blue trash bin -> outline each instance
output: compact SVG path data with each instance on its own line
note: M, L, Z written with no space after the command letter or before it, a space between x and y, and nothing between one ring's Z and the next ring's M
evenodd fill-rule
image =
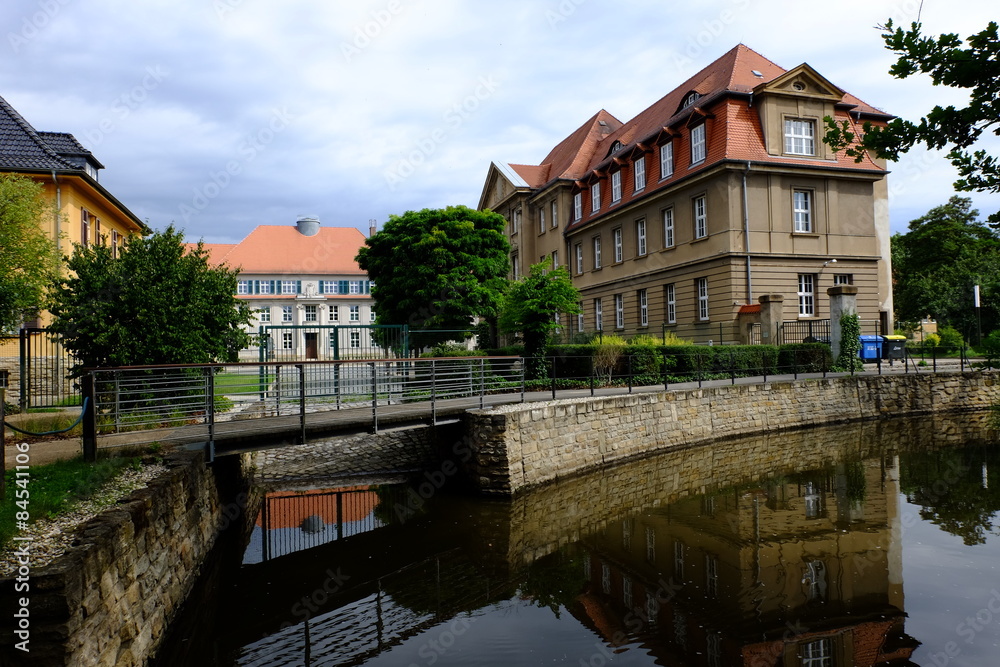
M882 354L883 337L876 335L860 335L861 347L859 351L859 357L864 361L876 362L881 358Z

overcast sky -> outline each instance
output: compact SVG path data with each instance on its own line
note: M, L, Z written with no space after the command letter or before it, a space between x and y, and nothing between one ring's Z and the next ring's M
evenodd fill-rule
M893 60L874 26L890 17L907 24L916 19L920 0L850 0L812 5L772 0L723 0L693 3L635 0L610 4L587 0L327 0L6 0L2 14L3 60L0 94L38 130L72 132L105 166L100 181L130 209L158 230L173 222L192 240L236 243L258 224L292 224L299 215L317 215L324 225L360 227L409 210L458 204L476 207L491 160L537 165L552 147L602 107L625 122L741 41L788 70L805 61L834 83L887 112L916 120L935 103L965 104L965 97L919 77L900 82L886 73ZM916 152L891 167L891 217L894 232L953 194L954 171L939 153ZM927 33L955 32L964 37L980 30L997 15L995 0L925 0L921 18ZM973 196L983 216L1000 208L1000 196ZM1000 153L996 137L988 147Z

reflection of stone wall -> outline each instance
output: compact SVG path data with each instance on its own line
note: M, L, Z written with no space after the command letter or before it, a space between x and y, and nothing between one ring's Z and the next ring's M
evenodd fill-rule
M467 423L475 454L467 470L484 493L506 495L573 474L652 453L726 438L841 422L881 419L896 416L984 410L1000 399L1000 374L977 373L848 377L734 386L611 397L562 400L544 404L522 404L472 412Z
M687 497L755 483L770 477L818 469L842 460L862 458L893 449L924 448L959 444L981 436L984 415L935 415L924 418L861 423L837 427L766 434L700 447L672 451L536 488L509 501L509 542L506 549L510 562L531 562L587 535L603 530L609 525L633 514L636 508L660 507Z

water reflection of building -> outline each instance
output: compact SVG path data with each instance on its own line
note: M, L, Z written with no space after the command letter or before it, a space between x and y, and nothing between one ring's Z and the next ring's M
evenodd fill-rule
M895 457L885 460L846 464L686 499L624 519L584 540L587 589L571 611L615 647L637 641L664 665L769 665L820 667L855 665L905 665L916 644L903 630L902 560L899 549L898 476Z

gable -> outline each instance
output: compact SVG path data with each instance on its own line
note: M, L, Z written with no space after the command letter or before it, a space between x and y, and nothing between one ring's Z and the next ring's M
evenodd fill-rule
M767 82L761 84L754 89L755 95L766 95L773 94L785 96L827 100L831 103L839 103L846 93L817 72L807 64L804 63Z

